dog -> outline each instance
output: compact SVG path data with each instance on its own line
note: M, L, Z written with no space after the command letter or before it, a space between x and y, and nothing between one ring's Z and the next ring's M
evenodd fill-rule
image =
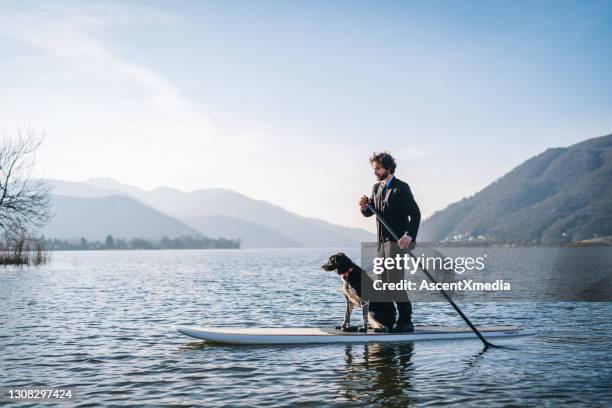
M373 281L362 268L357 265L347 256L343 253L339 253L330 256L328 262L321 266L323 270L330 271L336 271L341 276L342 284L342 291L346 300L346 305L345 316L342 325L336 328L345 331L354 331L350 324L351 313L354 307L360 307L362 311L363 321L363 326L357 330L360 332L367 332L369 327L375 331L387 332L391 330L396 322L396 309L393 302L370 302L362 297L362 292L361 288L362 282L372 285Z

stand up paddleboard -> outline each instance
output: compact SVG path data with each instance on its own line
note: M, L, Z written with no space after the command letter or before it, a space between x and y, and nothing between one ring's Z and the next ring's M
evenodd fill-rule
M452 339L477 339L476 334L469 328L462 328L439 326L416 327L414 332L406 333L388 333L372 332L366 333L346 332L332 328L228 328L179 326L175 328L180 333L195 338L219 343L234 344L297 344L320 343L349 343L372 342L391 342ZM515 326L487 326L477 328L488 338L512 337L530 334L523 329Z

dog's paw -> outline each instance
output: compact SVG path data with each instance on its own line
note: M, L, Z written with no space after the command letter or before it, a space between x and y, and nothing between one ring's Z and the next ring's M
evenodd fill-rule
M367 331L368 331L366 327L359 327L358 332L361 333L367 333Z

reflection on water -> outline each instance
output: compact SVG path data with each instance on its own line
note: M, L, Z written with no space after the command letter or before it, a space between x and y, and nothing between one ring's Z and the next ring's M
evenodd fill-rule
M480 341L431 341L412 343L239 346L218 345L192 340L175 332L174 325L312 327L337 325L343 319L344 305L337 276L319 270L324 260L339 249L316 249L220 251L146 251L56 252L52 263L39 268L0 268L0 386L74 386L78 397L77 406L111 405L116 406L294 406L367 405L378 406L468 405L477 406L540 406L544 400L551 405L612 406L612 369L609 363L609 348L612 343L612 303L461 303L461 307L474 323L485 325L515 324L533 329L536 335L495 341L509 348L482 349ZM443 303L415 303L413 318L417 324L464 325L449 306ZM344 249L354 260L359 258L358 249ZM526 254L525 258L537 257L537 252Z
M412 390L411 379L413 372L411 358L415 348L412 343L397 344L391 343L371 343L371 344L345 345L345 363L342 377L339 381L339 391L337 400L346 401L357 401L377 404L392 405L408 401Z
M465 361L464 368L461 373L464 374L464 375L468 373L473 369L477 368L480 361L481 362L482 361L484 356L486 352L490 350L490 348L486 347L482 347L484 348ZM498 347L502 347L507 348L506 346L495 346Z

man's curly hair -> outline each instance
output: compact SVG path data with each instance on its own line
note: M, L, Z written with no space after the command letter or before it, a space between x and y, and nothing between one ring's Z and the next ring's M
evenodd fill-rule
M394 174L396 167L396 163L394 159L389 152L384 152L376 153L375 151L369 159L370 164L376 162L380 164L385 170L389 171L390 174Z

